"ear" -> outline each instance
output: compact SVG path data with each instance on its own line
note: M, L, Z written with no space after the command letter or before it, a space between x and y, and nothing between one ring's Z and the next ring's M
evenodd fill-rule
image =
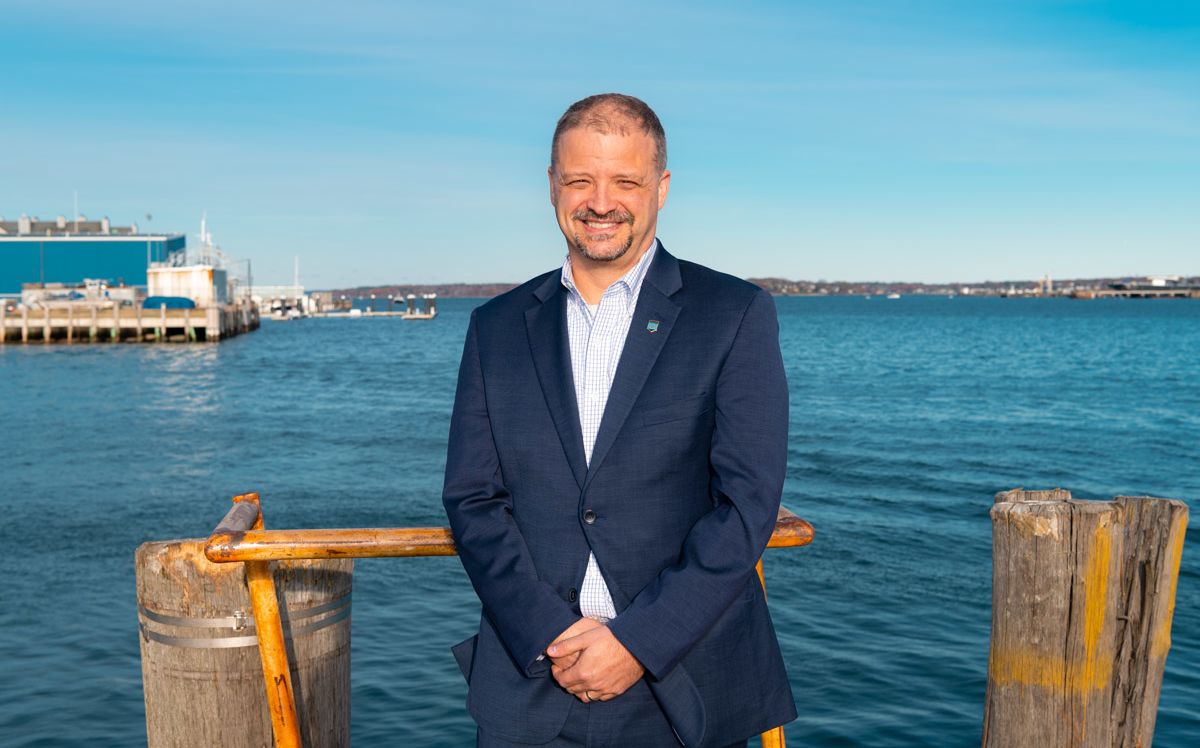
M661 210L664 206L668 195L671 175L670 171L664 169L659 181L658 188L658 209Z
M547 168L547 173L549 189L549 193L551 205L556 207L556 201L557 197L555 187L555 180L552 166Z

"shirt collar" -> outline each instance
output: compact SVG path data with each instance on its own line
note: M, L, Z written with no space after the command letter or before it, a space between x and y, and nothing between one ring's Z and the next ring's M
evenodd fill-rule
M636 264L620 278L612 284L609 288L620 285L625 293L626 302L631 305L638 297L642 283L655 255L659 245L656 237L650 246ZM561 275L561 282L570 292L582 302L583 300L574 282L570 254L568 253L563 265Z

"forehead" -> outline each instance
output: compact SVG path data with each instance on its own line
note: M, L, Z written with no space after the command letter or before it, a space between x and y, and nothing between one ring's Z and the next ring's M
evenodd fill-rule
M636 127L626 127L621 130L611 129L603 130L582 126L562 132L557 147L558 172L607 168L643 171L653 167L656 154L656 144L653 138Z

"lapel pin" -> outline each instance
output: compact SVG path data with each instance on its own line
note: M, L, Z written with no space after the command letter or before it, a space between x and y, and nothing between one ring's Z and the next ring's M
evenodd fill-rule
M646 326L646 330L650 333L655 333L658 331L660 324L660 320L650 320Z

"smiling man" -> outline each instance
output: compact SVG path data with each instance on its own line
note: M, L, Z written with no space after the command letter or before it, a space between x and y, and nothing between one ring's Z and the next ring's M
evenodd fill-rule
M788 405L774 307L767 293L749 283L673 257L656 237L657 219L669 192L665 134L657 116L643 101L622 94L601 94L574 103L559 120L551 144L550 198L568 250L564 265L482 305L472 316L465 343L451 428L443 498L464 566L483 605L479 634L453 648L468 683L468 709L479 725L479 746L733 746L796 717L792 695L755 567L774 527L786 465Z

